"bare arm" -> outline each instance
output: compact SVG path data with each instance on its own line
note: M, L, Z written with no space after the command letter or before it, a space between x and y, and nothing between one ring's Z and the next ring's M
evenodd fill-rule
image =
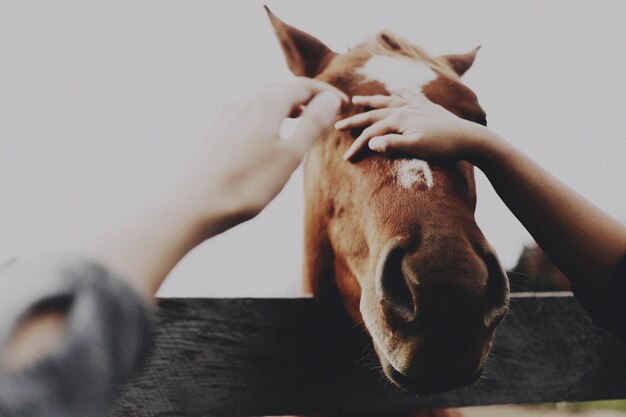
M249 102L232 105L226 108L211 130L212 139L196 151L186 171L143 211L99 241L80 250L126 279L146 300L150 301L169 272L186 253L203 241L257 215L280 191L309 149L334 120L341 104L347 97L333 87L311 79L298 78L290 82L275 85L260 92ZM18 370L34 363L62 341L62 334L65 311L50 311L30 318L21 326L2 356L5 367L11 370ZM293 136L282 141L279 137L279 129L286 116L303 111L302 119Z
M626 227L585 199L565 184L553 176L523 153L491 131L480 126L477 132L483 140L478 142L484 145L476 150L478 157L474 162L487 176L498 194L513 213L521 222L552 261L573 281L583 283L594 281L602 285L607 281L626 252Z
M201 242L255 216L279 193L310 147L332 123L341 104L347 97L330 85L305 78L297 78L290 82L269 87L257 94L248 102L228 106L211 129L212 139L196 151L187 169L151 208L142 212L91 250L94 258L132 280L133 284L149 299L154 295L169 272L183 256ZM283 120L306 104L300 125L291 138L280 140L279 130Z
M626 252L626 227L592 204L553 176L497 134L483 126L462 119L425 99L408 102L399 97L374 96L370 97L353 97L355 104L365 105L376 109L338 122L335 127L342 129L368 126L344 157L350 161L361 148L367 146L375 152L399 153L427 159L468 160L484 172L503 201L526 228L552 261L573 281L598 285L604 285Z

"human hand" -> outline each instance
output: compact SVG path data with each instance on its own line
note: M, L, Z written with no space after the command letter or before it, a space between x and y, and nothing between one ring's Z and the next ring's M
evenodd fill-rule
M211 191L219 190L216 195L207 195L209 205L219 204L218 198L228 202L228 209L237 223L255 216L278 194L309 149L332 124L342 104L348 102L348 97L341 91L323 82L301 77L287 82L270 86L254 95L249 101L227 106L212 127L212 149L201 151L196 162L196 173L204 178ZM281 139L278 132L285 118L300 114L302 118L296 130L289 138Z
M375 95L377 96L356 96L351 99L354 104L373 108L373 110L357 114L337 122L334 127L341 130L366 127L344 155L344 159L352 160L360 150L367 146L375 152L403 154L425 159L468 160L474 164L488 139L489 131L481 125L462 119L440 106L429 101L426 97L418 96L410 100L396 96Z

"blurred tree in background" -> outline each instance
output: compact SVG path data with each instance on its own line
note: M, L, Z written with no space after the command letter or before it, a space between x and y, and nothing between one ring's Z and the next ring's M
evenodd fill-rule
M569 280L548 258L535 242L524 247L516 265L513 269L507 272L510 281L511 291L517 292L558 291L570 291L571 289Z

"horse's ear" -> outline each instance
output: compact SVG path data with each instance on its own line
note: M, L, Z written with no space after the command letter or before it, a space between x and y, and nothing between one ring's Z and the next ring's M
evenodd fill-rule
M449 63L454 71L461 77L472 65L481 46L479 46L464 54L456 54L444 55L441 57Z
M289 69L297 76L305 76L313 78L322 71L336 54L332 51L318 39L304 32L285 23L279 19L271 12L267 6L264 6L267 12L275 31L276 35L280 42L287 61Z

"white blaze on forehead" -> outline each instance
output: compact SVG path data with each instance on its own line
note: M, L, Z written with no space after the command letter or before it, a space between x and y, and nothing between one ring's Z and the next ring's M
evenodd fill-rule
M422 87L437 78L437 74L428 65L412 59L382 55L374 55L361 67L356 69L357 73L362 75L369 79L381 82L389 93L408 96L422 94ZM433 174L427 162L419 159L408 159L395 162L395 173L398 184L405 189L411 188L415 184L423 183L430 189L434 186Z
M356 69L357 73L363 75L368 79L378 81L385 85L386 89L391 93L398 94L407 93L418 94L422 92L422 87L435 79L437 75L428 65L412 59L407 58L382 55L374 55L361 67Z
M407 189L418 183L424 183L429 189L433 187L434 184L433 175L427 162L419 159L409 159L407 160L403 160L396 162L396 177L399 185L404 188Z

